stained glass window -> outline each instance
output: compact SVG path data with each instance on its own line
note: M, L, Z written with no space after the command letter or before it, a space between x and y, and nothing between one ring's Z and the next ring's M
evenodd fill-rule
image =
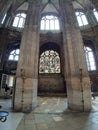
M82 12L77 12L75 13L76 15L79 26L87 25L88 23L87 19L84 13Z
M18 61L19 57L19 49L18 49L11 51L9 56L9 60L16 61Z
M59 21L57 17L52 15L47 15L43 17L42 16L40 28L42 30L59 30L60 29L59 25Z
M26 15L25 13L20 13L16 15L13 22L12 26L14 27L23 28L25 23Z
M48 50L44 52L40 55L39 71L39 73L60 73L60 59L59 55L56 51L50 50Z
M84 47L85 51L86 59L88 70L93 71L91 70L96 70L96 67L94 55L92 49L89 47Z

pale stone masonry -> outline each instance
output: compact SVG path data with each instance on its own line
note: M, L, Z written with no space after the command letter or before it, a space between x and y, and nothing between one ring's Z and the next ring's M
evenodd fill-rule
M83 43L80 31L76 23L75 15L71 1L60 0L59 4L60 8L61 22L63 30L63 39L64 57L65 61L64 62L64 75L66 82L68 101L68 108L73 109L71 110L87 111L91 109L91 102L90 87L90 83L88 75L85 57L83 47ZM27 17L25 26L21 42L20 55L20 56L17 69L16 82L16 86L14 102L14 110L21 111L29 111L34 107L37 105L37 97L38 77L38 68L39 48L39 25L40 7L42 6L39 6L41 3L37 1L36 2L32 0L31 2L30 0L29 7L27 13Z
M39 47L39 40L38 23L39 9L37 9L38 3L32 1L32 2L29 3L29 6L27 14L27 18L23 34L21 42L20 55L19 61L18 64L16 79L16 89L15 96L14 109L17 110L26 111L30 111L32 108L32 106L35 107L37 102L37 95L38 77L38 65Z

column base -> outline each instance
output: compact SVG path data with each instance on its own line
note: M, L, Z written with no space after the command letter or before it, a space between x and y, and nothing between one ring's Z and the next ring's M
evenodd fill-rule
M36 108L38 104L37 101L37 88L38 82L37 84L38 80L37 79L27 78L26 77L24 81L21 80L23 79L19 77L18 79L17 77L16 88L14 103L12 104L14 104L13 107L14 111L26 112L30 112L31 111L35 108Z
M82 105L83 106L72 104L68 104L68 109L72 111L77 111L84 112L88 112L92 109L91 108L90 106L86 106Z

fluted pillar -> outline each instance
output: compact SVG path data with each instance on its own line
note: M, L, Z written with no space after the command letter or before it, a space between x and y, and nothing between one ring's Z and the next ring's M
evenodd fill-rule
M68 103L68 108L70 108L72 110L87 111L91 109L91 100L90 87L90 83L87 69L86 60L85 56L84 51L83 43L80 31L77 25L76 17L75 14L71 0L60 0L60 8L61 18L63 30L63 41L64 53L65 61L64 65L65 67L64 71L67 89Z
M27 13L27 17L23 34L21 42L20 53L20 54L17 71L16 80L16 87L14 101L14 110L21 111L29 111L37 105L37 95L38 77L38 65L39 47L39 32L38 23L40 8L40 0L30 0L29 5L28 11Z

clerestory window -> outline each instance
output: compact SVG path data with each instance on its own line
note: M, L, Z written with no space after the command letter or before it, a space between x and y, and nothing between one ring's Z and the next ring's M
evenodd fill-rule
M19 57L19 51L20 53L19 49L18 49L11 51L9 56L9 60L12 61L18 61Z
M58 17L57 17L53 15L47 15L43 17L42 17L40 25L40 29L43 30L59 30L60 28Z
M4 24L4 22L6 18L7 14L5 14L1 22L1 24Z
M26 15L25 13L19 13L15 16L12 26L14 27L23 28L25 23Z
M96 66L95 61L94 54L91 48L89 47L84 47L86 58L87 66L89 71L91 71L96 70Z
M75 13L76 15L79 26L87 25L88 23L87 19L84 13L82 12L77 12Z
M93 8L93 12L96 19L98 22L98 13L95 8L94 10Z
M44 52L40 55L39 71L39 73L60 73L60 59L59 55L56 51L52 50L48 50Z

